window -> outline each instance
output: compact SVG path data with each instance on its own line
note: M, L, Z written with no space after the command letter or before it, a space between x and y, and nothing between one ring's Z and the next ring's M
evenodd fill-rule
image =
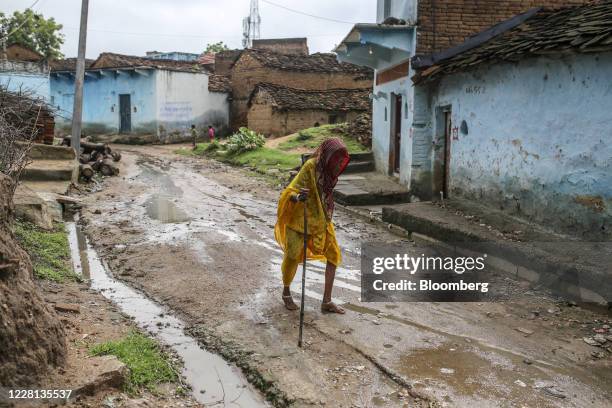
M383 0L384 5L383 18L384 19L388 19L386 18L391 17L391 0Z

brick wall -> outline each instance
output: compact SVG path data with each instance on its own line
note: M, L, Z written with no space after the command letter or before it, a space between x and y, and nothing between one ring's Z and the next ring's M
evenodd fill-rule
M328 124L331 112L319 110L278 111L273 109L271 105L263 98L257 97L248 111L248 127L268 137L279 137L298 132L298 131L318 125L323 125ZM356 111L351 111L346 113L346 121L352 121L362 112Z
M253 40L253 44L252 48L257 49L263 49L285 54L305 55L309 54L306 38L296 38L294 39L271 39Z
M588 2L588 0L418 0L418 19L417 54L426 54L440 51L461 43L469 36L486 29L499 22L526 11L531 8L541 6L549 8L555 8L572 5L580 5Z
M301 72L271 69L263 66L259 61L245 53L234 66L231 74L232 96L231 117L230 121L232 130L248 125L248 100L256 85L263 82L276 84L294 88L321 90L337 88L353 89L372 87L372 79L357 79L355 74L309 72Z

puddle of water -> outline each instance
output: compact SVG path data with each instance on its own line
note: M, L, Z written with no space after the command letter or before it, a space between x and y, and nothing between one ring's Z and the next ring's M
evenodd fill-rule
M185 334L185 323L173 316L168 314L166 309L125 284L114 279L110 276L96 252L85 239L74 222L67 223L71 253L75 256L79 256L80 262L74 261L75 271L89 278L91 287L120 307L122 311L132 317L139 326L173 349L184 361L183 375L192 388L194 398L199 402L208 406L268 407L262 397L252 389L238 368L230 365L217 355L202 349L194 338Z
M155 219L164 223L179 223L189 221L190 217L182 210L176 206L174 202L171 201L169 197L162 195L156 194L147 200L146 205L146 210L147 214L150 218Z

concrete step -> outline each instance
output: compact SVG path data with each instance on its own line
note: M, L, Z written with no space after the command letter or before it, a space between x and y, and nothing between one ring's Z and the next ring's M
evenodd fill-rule
M410 201L410 192L405 186L400 184L395 180L379 173L368 171L370 172L352 173L345 174L340 177L334 191L334 197L335 201L343 205L351 206L360 205L378 205L385 204L406 203Z
M72 148L64 146L57 146L38 144L33 144L29 152L28 153L28 157L32 160L74 160L76 157L74 150Z
M426 239L432 239L453 245L457 250L461 248L469 252L487 254L487 265L513 276L550 289L554 294L578 301L605 305L612 301L612 272L609 261L612 256L612 242L585 242L572 238L544 232L530 233L520 241L504 237L497 227L504 223L498 223L488 226L482 223L473 223L463 216L428 202L395 205L383 208L382 220L403 228L413 234L413 239L422 236ZM525 231L524 224L520 223L513 229Z
M21 176L21 181L76 181L78 176L78 162L75 160L33 160L24 170Z
M375 169L374 163L371 161L352 161L351 161L344 171L345 174L350 174L368 172L374 171Z

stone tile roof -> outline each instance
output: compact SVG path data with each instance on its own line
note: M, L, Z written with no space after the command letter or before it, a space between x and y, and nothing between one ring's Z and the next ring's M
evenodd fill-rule
M199 73L209 71L205 67L198 63L193 61L180 61L160 59L150 59L136 56L132 56L112 53L101 53L97 59L92 64L89 68L94 69L125 68L151 68L187 72Z
M49 64L51 71L76 71L76 62L77 58L66 58L64 59L50 60ZM85 68L89 68L94 61L95 60L89 59L85 59Z
M516 61L530 56L555 53L592 53L612 50L612 1L608 1L554 10L541 9L522 22L484 42L462 52L454 54L453 49L447 50L449 56L421 69L413 79L416 83L437 78L442 75L473 68L478 65L503 61ZM496 27L493 27L471 39L476 39L481 35L485 36Z
M223 75L216 75L214 74L209 76L208 89L210 92L214 92L231 93L232 89L231 86L231 82L229 76Z
M266 67L282 70L329 73L339 73L354 74L362 77L369 78L373 78L373 70L369 68L347 63L341 63L337 61L335 54L329 53L318 53L306 55L295 55L278 53L267 50L254 49L243 50L243 55L250 55L256 59Z
M260 92L277 110L316 110L339 111L349 111L353 110L362 111L366 111L370 109L371 103L369 98L370 88L356 89L305 90L286 87L273 84L263 83L259 83L252 93L248 103L250 107L255 96Z

